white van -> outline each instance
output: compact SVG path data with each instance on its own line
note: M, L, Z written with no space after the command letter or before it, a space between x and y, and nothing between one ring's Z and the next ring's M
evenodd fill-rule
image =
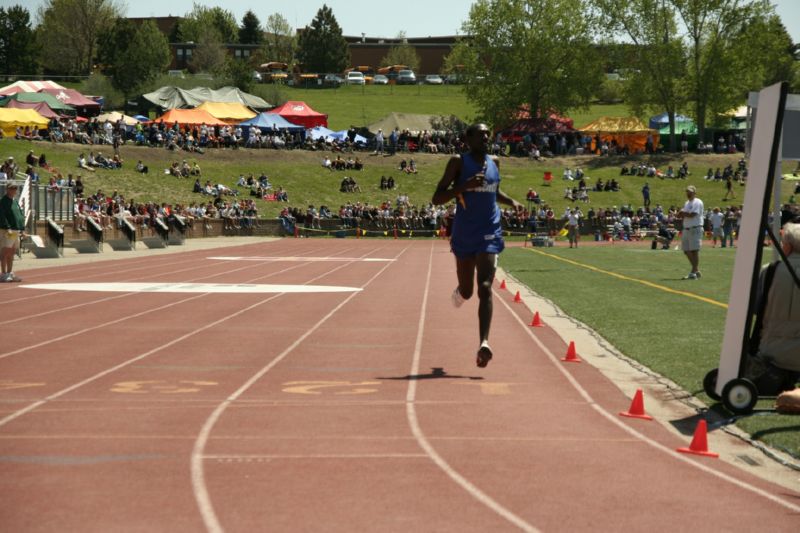
M362 72L356 71L351 71L346 74L345 83L349 85L365 85L365 78Z

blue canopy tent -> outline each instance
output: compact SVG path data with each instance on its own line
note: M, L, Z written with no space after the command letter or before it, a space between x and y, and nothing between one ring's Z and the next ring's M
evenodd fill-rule
M263 113L263 112L250 119L239 124L243 129L246 127L255 126L262 130L288 130L294 132L304 131L304 127L291 123L281 116L273 113Z
M308 130L307 134L311 139L316 140L320 138L327 140L332 140L336 139L336 132L327 128L323 126L317 126L313 128Z

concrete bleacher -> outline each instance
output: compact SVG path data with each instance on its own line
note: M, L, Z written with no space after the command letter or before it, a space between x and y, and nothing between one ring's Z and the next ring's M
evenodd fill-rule
M132 251L136 249L137 231L134 225L129 221L121 218L115 226L115 230L112 237L105 240L114 251Z
M74 239L69 242L69 246L73 247L80 253L99 253L103 251L104 234L104 230L93 218L89 217L86 220L86 226L87 230L86 235L87 238L81 239Z

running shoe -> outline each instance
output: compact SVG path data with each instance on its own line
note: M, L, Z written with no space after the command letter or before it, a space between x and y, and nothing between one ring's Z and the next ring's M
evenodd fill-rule
M457 286L453 292L451 296L452 303L455 308L460 308L465 301Z
M695 272L690 272L688 275L683 278L683 279L688 280L695 280L699 278Z
M13 272L9 272L4 280L6 282L20 282L23 280L22 279L16 276Z
M695 275L697 279L700 279L702 276L700 271L696 271L698 272L695 272Z
M482 368L486 367L493 356L492 351L487 341L483 340L481 344L479 349L477 353L477 358L476 363L478 367Z

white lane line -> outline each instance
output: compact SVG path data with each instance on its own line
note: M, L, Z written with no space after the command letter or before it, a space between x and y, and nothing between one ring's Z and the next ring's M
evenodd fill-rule
M513 310L501 295L493 290L494 298L501 302L526 333L537 345L564 376L580 395L586 400L589 405L610 422L629 434L673 458L741 488L763 497L794 512L800 512L800 507L771 494L755 486L714 469L700 461L694 460L652 439L637 431L620 420L615 414L605 410L594 400L585 388L566 370L565 366L534 334L531 329Z
M122 322L128 319L137 318L146 314L162 310L172 306L182 304L201 297L206 294L199 295L174 302L155 308L149 309L114 320L89 327L35 344L26 346L9 352L0 353L0 359L4 358L30 350L83 334L84 333ZM303 264L289 267L283 269L254 279L260 280L307 266ZM100 299L101 302L124 297L132 293L129 293ZM251 268L248 266L228 271L226 274L237 272ZM213 274L194 279L200 280L218 276L221 274L215 273ZM54 310L42 313L36 316L59 312L59 308ZM95 300L81 305L89 305L99 300ZM21 317L7 322L21 320Z
M247 462L255 460L311 459L399 459L412 458L416 459L420 458L429 459L426 454L419 453L415 454L409 453L381 453L365 454L360 454L256 454L234 455L204 455L202 459L211 460L237 462Z
M214 533L221 533L223 529L214 510L210 495L206 484L203 460L205 447L215 425L227 408L268 372L289 355L296 348L348 303L359 293L352 293L312 326L281 353L256 373L217 407L207 419L200 431L194 445L191 457L191 474L192 486L199 512L208 531ZM362 289L367 287L385 271L393 263L388 263L362 285ZM396 257L400 257L408 249L407 245ZM326 275L346 266L345 264L330 271Z
M359 292L360 288L351 287L316 285L257 284L247 283L205 283L183 282L113 282L109 283L49 283L25 285L21 288L61 291L100 292L151 293L193 293L216 294L244 294L267 293L324 293Z
M215 256L206 258L210 260L235 261L281 262L391 262L395 259L387 258L373 258L369 257L363 258L339 257L330 256L320 257L296 256Z
M18 316L12 319L0 321L0 326L7 324L23 321L48 315L62 312L68 310L82 307L126 297L128 293L91 300L66 307L61 307L52 309L35 314L22 316ZM220 273L215 273L197 278L191 281L198 281L245 270L252 267L239 267L241 268ZM171 275L201 269L208 268L204 265L169 271ZM26 301L53 295L55 291L44 294L5 302ZM176 264L183 264L184 262L167 263L164 265L151 265L150 270L154 269L159 270L164 267ZM152 279L160 274L151 275L130 279L130 283L144 279ZM118 274L128 272L125 270L115 270L113 274ZM276 273L282 273L294 268L301 268L299 267L290 267ZM20 288L32 286L30 285L22 285ZM68 278L64 283L71 282ZM137 268L132 270L141 270Z
M415 408L416 388L417 381L412 379L408 385L406 409L407 417L412 433L421 447L432 461L449 477L480 503L486 506L500 516L522 530L529 532L534 532L538 531L535 527L503 506L468 480L454 469L437 453L424 434L419 424ZM434 243L431 243L431 248L425 287L418 326L418 330L411 369L409 375L413 376L419 373L421 355L427 305L430 289Z
M205 330L245 313L261 305L278 298L282 294L276 294L248 307L172 340L167 343L157 347L79 382L35 402L0 419L0 427L66 394L147 357ZM45 345L60 339L77 335L96 328L85 328L85 330L62 336L58 339L51 340L1 355L0 359L35 347ZM159 310L200 298L205 295L201 294L162 306ZM105 323L107 325L145 314L154 310L148 310L128 317ZM315 281L347 265L342 265L311 280ZM283 270L290 270L296 267L291 267Z

